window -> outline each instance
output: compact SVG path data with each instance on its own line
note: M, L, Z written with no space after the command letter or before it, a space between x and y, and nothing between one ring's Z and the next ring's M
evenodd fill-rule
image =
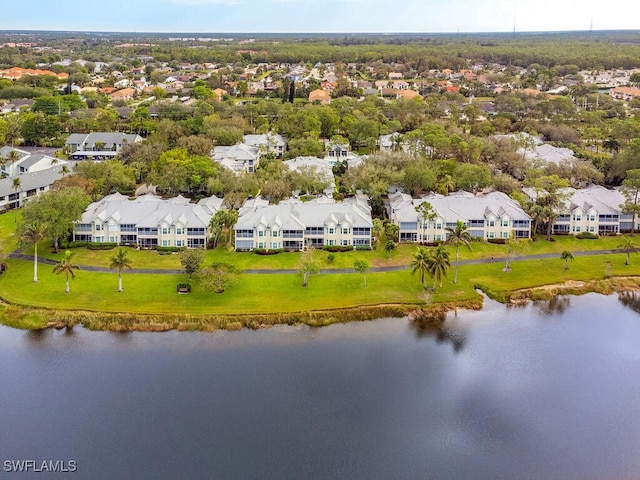
M115 243L116 241L116 237L112 236L109 237L109 242L111 243Z
M260 237L264 237L264 233L266 233L262 230L259 230L258 232L258 236ZM263 247L258 247L261 248Z
M589 232L593 233L595 232L595 228L594 226L590 226L589 228Z
M343 246L347 246L349 245L349 241L347 240L343 240L342 243Z
M343 228L342 231L343 234L349 234L349 228L347 227L348 228Z
M165 235L169 233L169 229L166 227L162 227L162 229L161 230L163 235Z
M272 233L272 237L278 237L279 233L279 231L277 230L273 230ZM273 247L276 248L278 247Z
M271 244L271 248L276 249L280 248L280 246L279 242L272 242Z
M589 217L589 221L593 221L591 222L595 221L595 215L590 215Z
M493 239L495 236L494 232L489 232L488 237L489 238Z
M162 246L167 247L165 246L169 246L169 241L167 240L162 240Z
M440 241L442 240L442 236L438 234L439 235L435 235L435 239L436 241Z
M502 232L501 237L507 239L505 238L509 238L509 233L507 232Z
M495 225L495 220L489 220L489 222L488 222L490 227L494 227Z
M442 225L441 223L437 223L436 225L436 229L438 230L442 229Z
M577 221L581 221L581 215L578 214L574 216L574 220Z
M257 248L260 249L266 248L263 246L265 245L264 242L258 242L257 244Z
M328 245L332 246L335 245L335 241L333 240L329 240L328 243Z
M331 226L328 230L329 235L330 234L334 234L335 233L335 229L332 227Z
M176 227L176 234L179 235L183 234L183 228L179 227Z
M505 220L503 220L502 225L504 227L508 227L509 225L509 220L507 219Z
M581 227L580 226L576 226L575 229L576 232L580 232L581 231Z
M177 240L176 242L176 246L179 247L183 247L184 245L184 241L182 240Z

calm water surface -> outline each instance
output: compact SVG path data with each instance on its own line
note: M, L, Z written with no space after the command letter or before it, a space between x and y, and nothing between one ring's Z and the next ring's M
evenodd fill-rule
M407 319L388 319L320 328L288 327L254 331L204 333L143 333L117 334L82 330L29 332L0 328L0 478L171 479L640 479L640 313L640 300L590 294L514 309L489 302L482 312L462 312L448 318L444 331L420 330ZM76 460L78 471L73 474L19 474L2 471L4 460Z

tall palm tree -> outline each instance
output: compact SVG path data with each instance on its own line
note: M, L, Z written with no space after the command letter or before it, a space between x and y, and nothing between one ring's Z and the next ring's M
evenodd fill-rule
M564 260L564 269L567 270L569 269L568 262L570 261L574 261L574 257L572 253L567 250L565 250L561 253L560 258L563 262Z
M638 252L638 245L631 239L623 236L624 242L616 247L619 249L621 249L626 253L625 265L630 265L630 252Z
M79 266L73 263L72 262L73 253L69 249L65 253L65 257L55 266L53 270L54 274L64 274L66 279L65 293L70 293L69 277L75 278L75 270L79 270Z
M459 257L459 251L460 245L466 246L470 251L471 249L470 243L472 240L471 236L468 231L468 228L462 221L458 220L454 228L446 227L446 230L449 234L445 243L456 246L456 260L454 272L454 278L453 283L457 285L457 280Z
M46 228L46 224L36 220L31 223L22 225L20 226L19 235L21 242L34 245L34 271L33 282L38 282L38 271L37 267L38 263L38 242L44 238Z
M433 251L430 256L429 273L434 279L434 291L437 285L442 286L442 278L446 278L448 268L450 268L450 261L449 254L444 245L445 244L439 244Z
M115 256L110 258L111 263L110 264L110 269L117 269L118 273L118 292L123 292L122 281L122 271L125 269L131 269L132 260L129 258L127 258L127 252L124 248L120 248Z
M14 177L12 180L12 188L17 194L21 189L21 179L18 177ZM16 204L16 208L20 206L20 199L18 194Z
M430 275L430 266L431 256L429 251L424 247L418 247L416 251L410 264L412 274L418 273L424 290L427 290L426 278Z

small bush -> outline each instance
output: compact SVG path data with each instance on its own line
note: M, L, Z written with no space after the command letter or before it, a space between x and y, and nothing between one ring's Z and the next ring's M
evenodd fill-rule
M186 249L186 247L163 246L162 246L157 246L156 249L160 254L168 254L176 252L180 252Z
M334 262L335 258L335 254L333 253L329 253L327 256L327 260L330 264Z
M324 247L323 245L323 250L330 252L344 252L353 250L352 246L331 245L325 245Z
M72 241L68 243L67 248L76 248L87 247L89 243L88 241Z
M118 243L114 242L89 242L87 246L88 249L93 250L110 250L116 247Z
M487 238L487 242L493 244L497 244L504 245L508 243L508 239L498 238L489 238L488 240Z
M283 249L253 249L253 253L260 255L273 255L278 254L283 252Z
M600 238L596 235L590 232L582 232L574 236L578 239L597 239Z
M356 250L359 251L368 251L372 250L372 247L369 245L358 245L357 247L356 245Z

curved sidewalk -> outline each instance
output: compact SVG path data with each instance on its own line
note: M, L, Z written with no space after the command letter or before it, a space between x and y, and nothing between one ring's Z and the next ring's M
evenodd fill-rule
M246 269L241 273L252 274L297 274L299 270L291 269ZM128 273L141 274L181 274L186 273L181 269L132 269ZM465 260L459 260L459 265L470 265L485 264L505 262L508 257L496 257L492 259L488 258ZM582 251L573 253L574 256L590 256L610 254L624 253L624 250L616 249L607 250L600 250ZM559 258L559 253L555 252L553 253L537 254L513 257L512 261L521 260L530 260L554 258ZM392 266L371 267L369 272L385 272L409 270L409 265L396 265ZM354 273L354 269L346 268L334 269L320 269L319 274L335 274ZM106 267L94 266L87 266L79 265L80 270L95 272L113 272L113 270ZM24 254L17 252L12 252L7 256L10 258L33 261L33 256ZM38 257L38 264L56 265L58 262L45 258Z

